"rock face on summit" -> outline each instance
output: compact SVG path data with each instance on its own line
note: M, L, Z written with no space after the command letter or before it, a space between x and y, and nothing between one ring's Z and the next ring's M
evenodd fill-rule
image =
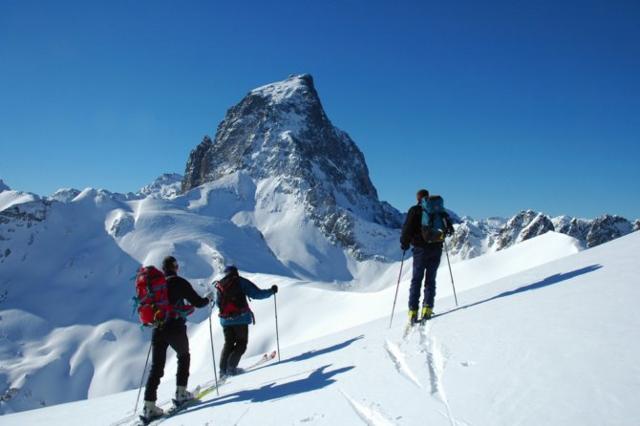
M304 205L308 215L330 240L357 251L358 242L353 230L355 217L390 228L400 228L402 215L387 203L379 201L377 192L370 179L364 156L347 133L333 126L323 108L311 76L307 74L292 77L253 90L227 112L225 119L219 124L214 141L207 136L190 154L181 188L185 191L239 171L247 172L255 181L272 178L280 179L276 192L294 195Z

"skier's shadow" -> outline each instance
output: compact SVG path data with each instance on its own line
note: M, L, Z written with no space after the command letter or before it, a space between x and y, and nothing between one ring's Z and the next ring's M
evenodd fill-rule
M452 313L461 310L466 309L501 298L549 286L584 274L589 273L602 268L602 265L594 264L589 266L565 273L560 273L552 275L540 281L498 294L492 297L470 304L458 307L442 313L434 315L433 318Z
M226 404L246 401L249 402L263 402L283 398L288 396L310 392L321 389L337 381L332 377L351 370L356 367L352 366L326 371L332 364L328 364L312 371L307 377L279 384L273 382L262 386L256 389L240 391L232 394L225 395L209 401L197 405L193 408L184 412L193 412L198 410L220 406Z
M355 342L363 338L364 334L356 337L352 338L340 343L317 350L308 351L294 357L283 360L278 364L281 364L291 362L297 362L307 360L311 358L319 356L345 348Z

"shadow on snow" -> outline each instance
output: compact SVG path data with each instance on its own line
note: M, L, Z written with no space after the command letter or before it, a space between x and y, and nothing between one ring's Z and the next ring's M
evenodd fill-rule
M442 313L434 315L433 318L469 308L498 299L529 291L538 289L559 283L560 282L568 280L578 276L592 272L602 268L602 265L594 264L589 266L564 273L560 273L549 276L540 281L498 294L494 296L474 303L458 307Z
M336 381L333 377L351 370L356 367L352 366L326 371L332 364L328 364L312 371L307 377L279 384L273 382L262 386L256 389L240 391L235 393L219 397L210 401L204 402L196 406L192 409L186 410L185 413L190 413L198 410L210 408L230 403L245 402L263 402L314 391L327 387Z
M345 348L355 342L363 338L364 334L356 337L352 338L340 343L317 350L308 351L299 355L284 360L279 363L296 362L307 360L314 357L319 356Z

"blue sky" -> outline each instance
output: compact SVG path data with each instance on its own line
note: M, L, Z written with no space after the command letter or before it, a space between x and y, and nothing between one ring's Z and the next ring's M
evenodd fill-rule
M349 133L365 154L373 182L382 198L404 211L412 204L415 190L421 186L443 195L449 208L474 217L509 216L526 207L556 214L592 217L606 212L640 218L640 166L640 3L636 1L496 1L408 2L370 1L188 2L166 1L41 2L3 0L0 4L0 177L13 188L47 195L59 187L99 187L122 192L135 190L164 172L183 172L188 155L205 134L213 135L226 110L254 87L304 71L312 74L326 110L333 123Z

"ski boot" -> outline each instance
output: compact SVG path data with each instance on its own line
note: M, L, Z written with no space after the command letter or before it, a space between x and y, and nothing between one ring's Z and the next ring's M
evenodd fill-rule
M193 394L191 392L187 391L185 386L177 386L175 397L173 400L174 404L179 407L190 401L194 400L195 398Z
M406 339L414 328L415 325L419 323L417 315L419 310L415 309L416 310L410 309L408 313L409 320L405 328L403 335L403 339Z
M421 315L420 323L423 324L433 316L433 310L431 307L427 306L423 306L422 310Z
M230 368L228 371L228 376L236 376L244 373L245 371L244 369L237 367L233 368Z
M143 412L140 418L143 424L147 424L154 420L164 416L164 412L161 408L156 405L155 401L144 401Z
M411 309L408 311L409 321L409 326L412 326L418 323L419 322L418 319L417 314L418 316L418 310L416 309Z

